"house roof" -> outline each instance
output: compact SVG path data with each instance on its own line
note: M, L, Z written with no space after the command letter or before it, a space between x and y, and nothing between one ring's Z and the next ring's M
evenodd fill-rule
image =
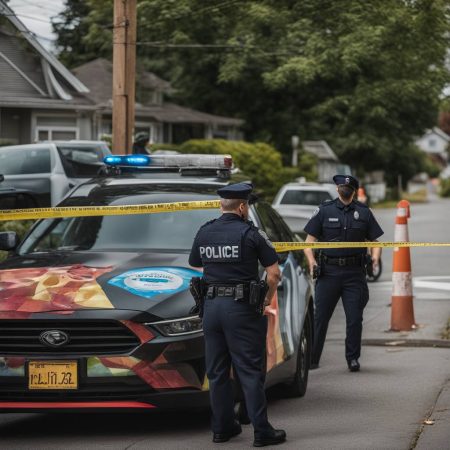
M98 58L73 69L73 74L85 84L89 87L90 92L89 96L95 103L104 103L110 100L112 96L113 66L111 62L103 58ZM170 91L170 83L162 79L150 72L141 72L137 74L137 82L142 86L158 91Z
M325 160L338 162L339 160L337 156L334 152L330 147L327 142L322 140L323 141L302 141L302 145L305 151L316 156L320 160Z
M136 117L148 117L158 122L167 123L177 123L222 125L229 126L241 126L244 122L243 120L239 119L205 113L193 109L166 102L161 105L154 105L146 106L136 103ZM98 106L106 113L112 114L112 104L111 100L104 104Z
M426 134L427 135L434 133L435 134L446 141L446 142L450 142L450 136L443 131L443 130L438 127L434 127L432 130L428 130Z
M79 80L53 55L44 48L30 31L14 13L14 11L6 4L0 0L0 16L6 17L9 21L28 43L46 62L56 73L78 93L84 93L88 92L88 88Z
M170 103L164 102L160 105L142 104L136 102L136 116L148 117L160 122L177 123L204 124L208 124L232 126L242 126L243 120L215 115L202 112L189 108ZM89 87L90 91L89 96L104 112L109 113L112 111L112 63L105 59L99 58L74 69L73 73L78 77ZM162 92L168 92L171 88L170 83L149 72L142 72L138 75L139 79L138 82L145 87Z

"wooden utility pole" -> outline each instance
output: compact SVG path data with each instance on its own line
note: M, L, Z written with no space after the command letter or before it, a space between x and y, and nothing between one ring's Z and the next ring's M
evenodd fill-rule
M112 95L113 105L113 113L112 117L113 131L112 153L117 154L131 153L132 145L132 137L134 126L135 104L135 77L136 55L136 0L114 0L114 20L113 43L113 91Z

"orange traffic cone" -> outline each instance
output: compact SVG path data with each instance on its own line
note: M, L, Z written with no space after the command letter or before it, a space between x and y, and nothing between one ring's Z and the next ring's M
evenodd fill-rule
M395 248L393 254L393 272L392 277L393 285L391 309L391 331L407 331L413 329L415 324L413 305L413 299L410 248L408 248ZM409 241L407 220L410 216L410 205L408 201L403 200L398 203L396 221L394 242Z

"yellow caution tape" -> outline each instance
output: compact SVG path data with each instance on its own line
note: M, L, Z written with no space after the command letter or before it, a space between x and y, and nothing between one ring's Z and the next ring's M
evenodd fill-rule
M9 210L0 211L0 221L23 220L32 220L54 218L87 217L160 213L169 212L220 208L220 200L212 200L208 201L195 201L131 205L107 206L82 206ZM379 248L422 247L450 247L450 243L416 242L316 242L312 243L300 242L273 242L276 252L283 252L310 249L366 248Z
M44 208L21 209L15 210L5 210L0 212L0 221L23 220L31 220L51 218L63 218L78 217L103 216L144 214L183 211L202 209L212 209L220 207L220 200L212 200L210 201L196 201L133 205L105 206L80 206L66 207Z
M274 242L273 245L278 253L290 251L294 251L308 249L327 249L350 248L393 248L416 247L450 247L450 243L446 242L437 243L431 242L372 242L315 242L311 243L301 242Z

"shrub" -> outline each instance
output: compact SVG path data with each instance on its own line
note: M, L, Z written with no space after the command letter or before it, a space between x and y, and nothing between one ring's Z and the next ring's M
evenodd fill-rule
M443 197L450 197L450 178L446 179L441 179L440 184L440 196Z
M282 185L300 176L305 176L309 179L314 176L314 172L309 169L313 161L309 158L302 159L299 168L283 167L281 154L276 149L269 145L264 143L252 143L241 141L230 141L218 139L208 140L199 140L187 141L177 148L181 153L218 154L230 154L233 158L235 166L241 169L252 181L257 189L265 194L269 200L273 197ZM302 173L302 163L308 169L308 173Z

